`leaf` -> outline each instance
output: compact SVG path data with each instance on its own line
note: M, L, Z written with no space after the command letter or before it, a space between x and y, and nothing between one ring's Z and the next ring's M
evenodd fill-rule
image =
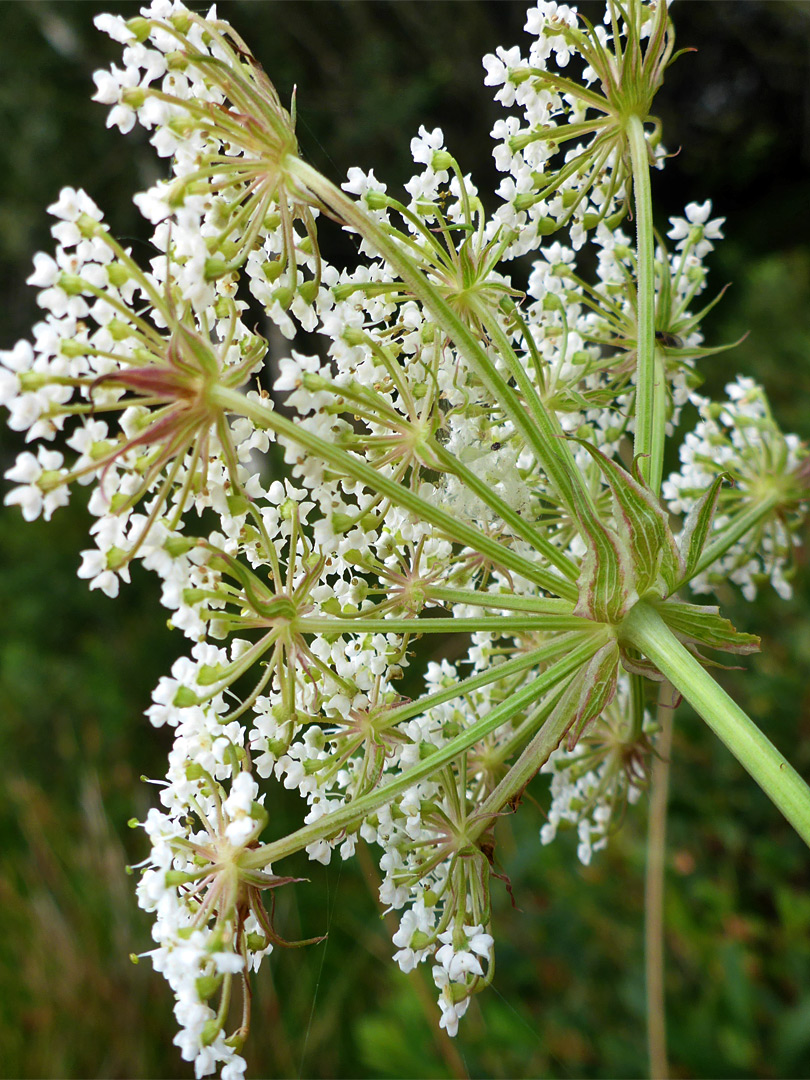
M576 440L590 453L603 473L612 493L616 508L616 523L620 538L632 563L637 594L642 595L655 587L660 575L666 588L664 595L669 595L674 589L683 572L683 561L670 527L668 515L639 473L636 461L634 465L635 478L591 444L581 440Z
M656 682L664 682L665 678L654 664L650 661L637 656L632 656L626 648L620 647L621 660L623 668L630 673L644 677Z
M681 540L681 549L685 564L684 576L679 584L683 584L693 577L710 533L721 487L727 478L727 474L720 474L691 510L685 522Z
M569 732L569 749L573 748L587 725L601 714L614 698L617 684L619 657L619 647L614 638L603 645L579 671L573 676L547 722L553 726L562 718L566 718L565 730Z
M587 550L582 566L578 603L574 613L602 623L617 623L637 599L632 564L626 550L614 532L592 515L585 521L579 520Z
M760 646L759 637L737 631L729 620L720 615L717 607L691 604L669 600L655 604L656 609L667 625L682 642L743 655L758 651Z

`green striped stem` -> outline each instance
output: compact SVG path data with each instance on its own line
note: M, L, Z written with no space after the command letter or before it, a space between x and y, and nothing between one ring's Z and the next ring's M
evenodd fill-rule
M675 636L655 610L644 602L638 602L624 620L620 628L620 640L640 650L672 684L720 738L804 840L810 846L810 788L754 723L717 683Z
M655 493L659 492L663 467L663 449L665 433L665 376L661 355L656 359L655 336L655 298L654 235L648 150L643 124L638 116L630 116L627 121L626 130L631 157L637 233L637 341L634 457L639 458L640 471Z

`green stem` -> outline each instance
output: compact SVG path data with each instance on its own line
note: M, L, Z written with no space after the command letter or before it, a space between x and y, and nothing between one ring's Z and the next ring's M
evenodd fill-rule
M692 706L726 745L810 847L810 788L753 722L715 681L688 650L678 640L657 612L645 602L639 602L623 620L619 633L623 643L639 649L660 671Z
M587 663L604 642L604 633L594 633L584 642L519 690L477 722L414 766L384 785L285 837L255 850L246 851L239 861L245 869L264 867L292 854L319 840L332 838L343 832L355 830L362 821L382 805L392 802L399 795L422 780L435 774L461 754L501 726Z
M579 569L561 550L557 548L532 525L522 519L516 511L497 496L484 481L436 443L430 447L436 458L447 471L454 474L487 505L498 513L502 520L511 526L516 535L521 537L531 544L542 557L560 570L566 577L561 580L549 572L550 591L574 600L578 598L578 589L574 583L578 577Z
M592 624L586 618L570 614L552 614L512 614L501 616L487 616L464 618L443 617L367 618L361 614L353 617L303 616L294 620L293 627L296 632L307 634L337 634L390 633L420 635L426 633L469 633L484 632L495 634L513 635L537 631L560 632L583 630Z
M424 713L428 710L446 702L460 698L494 682L503 680L554 660L585 640L581 631L577 634L556 635L538 648L493 665L476 674L442 689L386 711L384 729L381 725L379 730L389 730L398 724Z
M561 599L552 599L498 592L488 592L428 585L425 590L427 597L447 603L455 603L469 605L485 609L489 608L524 611L536 614L554 614L571 615L573 610L571 602Z
M536 389L525 367L516 354L507 336L492 313L483 303L478 306L478 314L500 355L518 386L525 401L538 422L547 428L551 436L557 440L558 453L564 459L570 476L579 476L571 447L555 413L551 410L547 410ZM575 485L569 484L566 488L557 490L571 508L575 504L574 491ZM585 497L586 505L593 505L590 491L586 484L579 484L580 495Z
M504 807L512 800L518 799L529 783L539 771L559 745L571 723L570 713L566 710L561 710L553 724L547 720L526 746L518 759L506 775L487 797L476 812L476 818L481 832L502 813ZM552 709L564 690L564 686L556 696L555 700L548 703L548 712Z
M667 406L667 378L664 353L657 347L654 351L654 364L653 413L652 430L653 434L648 481L650 487L657 496L660 492L664 465L664 454Z
M663 374L657 367L655 355L655 313L654 236L648 150L642 120L637 116L630 116L627 121L626 131L631 155L637 234L637 343L634 457L640 458L640 471L655 493L659 490L663 457L664 426L661 405L662 393L656 394L656 382ZM657 479L653 472L658 469Z

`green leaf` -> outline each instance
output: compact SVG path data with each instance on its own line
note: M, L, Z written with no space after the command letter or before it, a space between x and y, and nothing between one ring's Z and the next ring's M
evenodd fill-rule
M691 510L686 520L681 539L681 549L685 564L684 576L679 584L689 581L694 574L710 533L721 487L727 478L726 474L720 474Z
M684 643L689 643L743 655L759 651L760 639L755 635L738 632L729 620L720 615L718 607L697 605L668 600L653 605L670 630Z
M629 553L615 531L601 521L590 503L577 487L572 491L571 508L580 527L582 538L587 550L582 564L578 602L574 613L602 623L618 623L638 597L634 584L633 568Z
M572 678L547 721L554 728L562 718L566 718L565 731L569 732L568 745L571 750L588 724L599 716L613 699L616 691L619 661L619 646L615 639L611 639L602 646Z
M583 561L578 602L574 614L584 616L598 622L617 623L637 599L632 565L628 552L615 533L591 514L580 523L587 550Z
M619 538L632 565L636 592L639 596L656 587L660 575L665 589L658 588L659 595L669 595L674 589L683 572L683 561L670 528L668 515L639 473L637 460L634 464L635 478L592 445L582 440L576 440L591 454L605 477L614 499L616 524Z

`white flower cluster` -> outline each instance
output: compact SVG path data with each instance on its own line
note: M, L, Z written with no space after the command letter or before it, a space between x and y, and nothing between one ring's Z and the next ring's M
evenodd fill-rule
M152 224L172 220L171 241L185 296L197 309L211 304L222 285L234 281L233 271L244 265L251 291L287 338L295 336L290 310L307 331L318 324L311 303L319 291L319 263L315 233L316 210L312 210L284 178L283 157L297 149L292 122L269 81L251 65L246 47L213 7L205 20L193 16L179 0L155 0L141 11L141 18L127 21L121 16L99 15L95 25L123 44L123 67L95 73L96 100L111 106L107 124L128 132L136 123L152 132L151 141L160 156L170 158L172 177L135 196L139 210ZM222 107L227 101L252 119L248 124ZM296 231L295 217L303 221L303 236Z
M553 842L559 830L574 827L578 836L577 855L583 865L590 865L593 853L604 849L612 832L620 827L626 806L636 803L647 786L654 724L648 714L644 714L639 731L635 731L631 715L628 679L624 677L620 679L616 698L578 741L572 750L562 747L553 753L541 771L551 775L551 801L546 824L541 828L540 837L542 844Z
M576 251L556 241L544 244L529 276L527 294L534 302L527 310L536 352L542 357L546 400L553 402L565 432L585 437L604 452L614 455L623 436L635 430L633 403L638 312L636 295L624 287L635 271L635 257L629 237L619 228L611 230L602 222L594 232L598 256L596 283L588 286L576 267ZM706 286L707 272L702 260L713 247L709 238L718 240L723 219L708 220L711 202L702 205L688 204L685 218L672 217L669 237L680 240L674 253L659 245L655 261L656 342L666 370L668 402L667 434L672 434L679 421L681 410L698 381L694 360L721 350L703 348L699 324L702 313L691 310ZM576 463L581 470L593 468L589 454L579 451Z
M263 882L246 876L239 880L238 858L267 823L256 783L247 772L236 772L227 795L211 773L231 775L231 767L215 766L212 753L212 772L207 772L197 758L196 767L188 765L160 795L169 812L150 811L143 826L153 846L137 888L140 906L156 915L152 932L157 948L146 954L171 985L176 998L175 1013L180 1029L174 1040L185 1060L194 1062L196 1077L208 1075L220 1063L223 1080L233 1080L244 1075L245 1061L239 1054L248 1026L228 1037L210 1001L218 992L227 1003L235 976L244 983L248 969L257 970L262 958L272 950L272 935L262 904L256 900L257 890L278 884L268 872ZM196 733L212 745L228 740L222 732ZM238 909L249 905L251 914L245 919ZM191 808L195 809L194 825L188 815Z
M495 971L489 892L496 821L542 767L553 775L546 843L564 820L578 823L582 861L604 845L619 806L641 792L650 742L622 679L615 627L600 624L612 611L593 548L616 559L632 515L666 552L636 574L636 550L622 554L621 600L654 587L675 543L654 496L618 465L636 428L636 355L639 350L638 257L616 219L627 192L627 159L605 63L622 41L650 44L648 96L656 89L671 46L664 4L634 4L637 27L588 28L568 6L545 1L529 12L530 58L509 49L486 59L487 82L527 114L496 127L506 205L489 221L474 183L445 147L442 131L421 129L410 145L416 169L400 202L372 174L353 168L339 189L299 160L291 116L242 40L215 11L198 16L177 0L155 0L134 18L100 15L96 24L123 46L122 67L96 73L97 97L122 133L143 125L172 172L134 201L154 229L155 257L144 268L113 237L89 196L67 188L53 207L56 253L35 255L33 276L45 315L28 340L0 354L0 397L12 428L32 443L6 475L15 485L5 498L31 520L67 503L71 483L91 484L92 541L78 573L114 597L135 558L161 578L163 604L191 645L155 689L147 716L175 736L160 802L144 825L153 848L138 886L139 903L155 915L153 962L175 989L180 1049L202 1077L221 1065L225 1079L241 1075L251 996L245 980L280 938L261 900L262 891L289 883L269 869L302 847L316 863L350 857L361 840L381 848L382 903L402 913L394 943L402 970L431 962L444 1026L449 1034ZM697 398L704 416L665 492L674 513L691 511L721 468L734 476L738 498L764 501L772 518L799 506L806 461L795 442L777 435L761 398L743 382L721 411ZM695 386L695 360L706 355L693 302L706 286L703 259L721 233L709 203L688 206L655 254L656 357L665 378L669 429ZM282 357L272 390L246 388L262 369L268 341L247 329L247 309L258 301L283 335L317 330L322 351ZM301 795L304 826L290 837L266 839L264 801L274 782ZM358 235L362 260L354 267L331 266L319 254L317 227L329 217ZM725 492L715 524L715 566L741 580L735 517ZM785 544L777 529L762 532L762 561L780 587ZM581 97L547 65L552 55L561 69L576 55L588 62ZM503 261L536 250L525 293L504 273ZM424 643L452 633L460 644L457 663L431 661ZM596 245L596 281L586 282L575 254L588 238ZM590 136L594 145L577 145L554 175L548 165L560 145ZM243 1021L227 1032L234 981L243 992ZM589 117L596 81L607 95L602 121ZM569 244L543 238L563 223L570 225ZM556 749L569 728L581 738Z
M590 27L590 35L582 31L587 24L575 7L552 0L542 0L527 11L525 31L534 39L525 58L517 46L484 56L485 85L499 87L494 98L507 108L517 105L522 109L522 120L515 115L497 121L491 134L498 144L493 154L497 168L507 174L497 191L504 202L495 219L513 230L514 239L508 251L511 258L540 249L548 235L567 225L573 249L578 250L585 243L588 232L607 220L613 227L624 214L630 194L624 150L619 134L621 111L631 93L652 99L673 46L667 35L650 32L666 25L666 7L663 3L640 6L640 26L629 31L622 6L609 1L603 26ZM637 68L641 86L628 77L633 61L624 59L651 37L650 50ZM655 130L647 136L649 152L658 167L662 167L666 155ZM569 66L579 66L579 80L569 76Z
M748 529L715 560L689 583L695 593L708 593L729 580L740 586L746 599L753 600L763 582L769 581L778 594L787 600L792 594L790 579L794 571L795 547L802 542L798 533L810 502L810 455L796 435L782 433L773 418L765 393L752 379L740 376L726 387L727 401L718 404L696 394L691 397L701 416L695 428L686 435L680 448L681 470L670 475L663 485L663 495L674 515L688 511L717 476L723 476L730 482L721 489L713 528L732 532L745 514L746 520L753 510L761 511L755 529Z

